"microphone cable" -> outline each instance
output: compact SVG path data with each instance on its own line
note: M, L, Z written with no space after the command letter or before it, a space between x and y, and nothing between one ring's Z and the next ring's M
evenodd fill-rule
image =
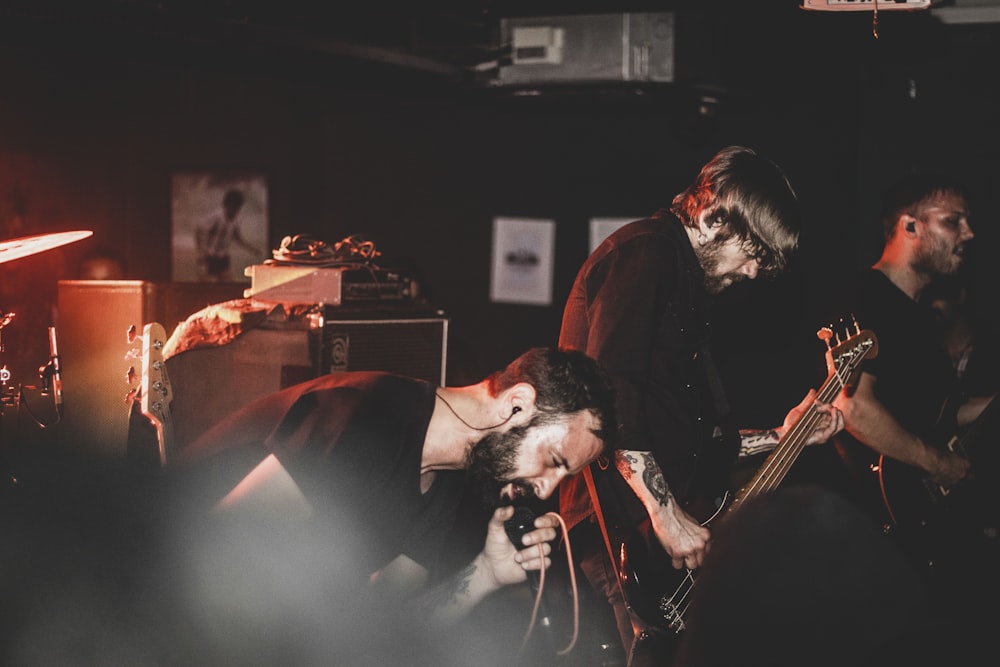
M573 631L568 644L556 653L560 656L565 656L575 647L579 633L579 605L577 584L568 532L564 519L558 513L550 512L546 514L554 516L560 524L562 539L566 547L566 559L570 580L570 585L573 603ZM531 617L517 655L521 655L528 643L536 624L544 590L546 568L544 567L538 571L538 582ZM541 544L536 545L544 564L544 553ZM530 515L530 510L526 508L518 508L524 510ZM532 572L528 572L529 582L531 581ZM531 515L531 522L533 522L533 515ZM518 546L517 540L514 546Z

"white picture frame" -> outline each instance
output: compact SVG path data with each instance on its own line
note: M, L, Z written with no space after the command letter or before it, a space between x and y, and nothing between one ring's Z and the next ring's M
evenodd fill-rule
M552 305L555 237L556 223L552 219L508 217L494 217L493 224L491 277L490 282L490 298L492 302L537 305Z
M589 252L593 253L595 249L599 246L601 242L619 228L630 222L640 219L642 216L636 217L594 217L589 219Z

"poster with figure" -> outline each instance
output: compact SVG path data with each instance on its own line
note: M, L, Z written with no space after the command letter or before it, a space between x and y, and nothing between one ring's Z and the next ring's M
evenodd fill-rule
M496 217L493 221L493 251L491 277L490 297L493 302L539 305L550 305L552 301L555 233L555 221L548 219Z
M172 221L172 279L177 282L250 282L245 273L246 267L261 263L272 256L268 236L268 192L266 174L258 171L202 171L174 173L172 177L171 217Z

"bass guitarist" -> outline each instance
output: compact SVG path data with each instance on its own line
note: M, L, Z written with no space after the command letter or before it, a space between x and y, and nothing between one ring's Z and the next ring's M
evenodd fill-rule
M926 576L933 602L942 610L941 629L956 632L955 649L970 646L981 635L971 628L982 619L975 596L992 590L984 602L995 608L997 550L995 485L986 483L993 472L983 462L996 455L995 430L991 441L948 447L948 436L975 422L993 397L964 397L957 392L957 377L932 309L921 301L923 293L937 281L956 274L965 259L973 234L965 189L950 178L933 173L915 173L903 178L885 193L882 219L885 244L879 260L849 283L835 310L849 309L879 337L879 356L865 363L855 389L841 393L835 403L844 413L845 431L837 438L837 449L858 478L858 502L886 527ZM987 490L960 511L949 511L949 504L976 488ZM972 455L973 444L989 456L981 458Z
M709 352L710 308L714 296L737 282L783 271L798 244L798 202L781 168L749 148L734 146L719 151L700 171L693 184L675 197L671 208L619 228L594 251L578 272L563 314L559 345L585 351L607 370L615 387L619 424L617 461L600 460L582 474L566 480L560 491L560 512L571 529L570 542L579 566L599 596L611 603L629 666L667 663L656 630L630 610L618 581L615 558L620 544L643 522L648 522L669 558L663 567L699 568L709 544L710 534L690 510L696 469L712 467L727 480L737 453L753 453L773 448L786 429L809 407L815 396L812 392L787 417L783 426L768 431L740 432L732 426L725 393ZM827 405L820 405L820 421L808 442L824 442L844 426L841 414ZM721 461L717 467L706 464L709 457Z

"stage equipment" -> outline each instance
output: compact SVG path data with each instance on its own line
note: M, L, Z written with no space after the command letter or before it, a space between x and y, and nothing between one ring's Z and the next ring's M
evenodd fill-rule
M933 4L940 4L940 0L933 1L929 0L802 0L802 8L806 10L824 11L909 11L929 9Z
M448 321L441 311L367 306L363 308L315 308L305 315L288 317L280 307L262 321L222 345L207 345L172 354L165 363L173 387L173 422L176 446L181 449L227 414L262 396L327 373L366 370L385 371L422 379L441 385L445 383Z
M549 84L666 83L674 81L675 24L673 12L655 13L621 13L505 18L500 21L500 42L510 49L510 61L499 67L497 77L493 84L497 86L539 86Z
M60 435L67 445L102 457L117 458L124 455L127 437L130 405L125 399L130 387L128 376L129 369L140 372L141 368L126 334L131 326L141 332L146 322L160 322L168 332L190 315L211 303L240 297L245 283L159 283L136 280L65 280L58 282L59 350L64 408Z
M251 287L243 294L256 300L281 303L314 303L329 306L336 306L377 302L410 302L418 297L418 283L403 270L372 267L320 267L305 265L281 264L262 264L245 267L245 275L251 278Z

